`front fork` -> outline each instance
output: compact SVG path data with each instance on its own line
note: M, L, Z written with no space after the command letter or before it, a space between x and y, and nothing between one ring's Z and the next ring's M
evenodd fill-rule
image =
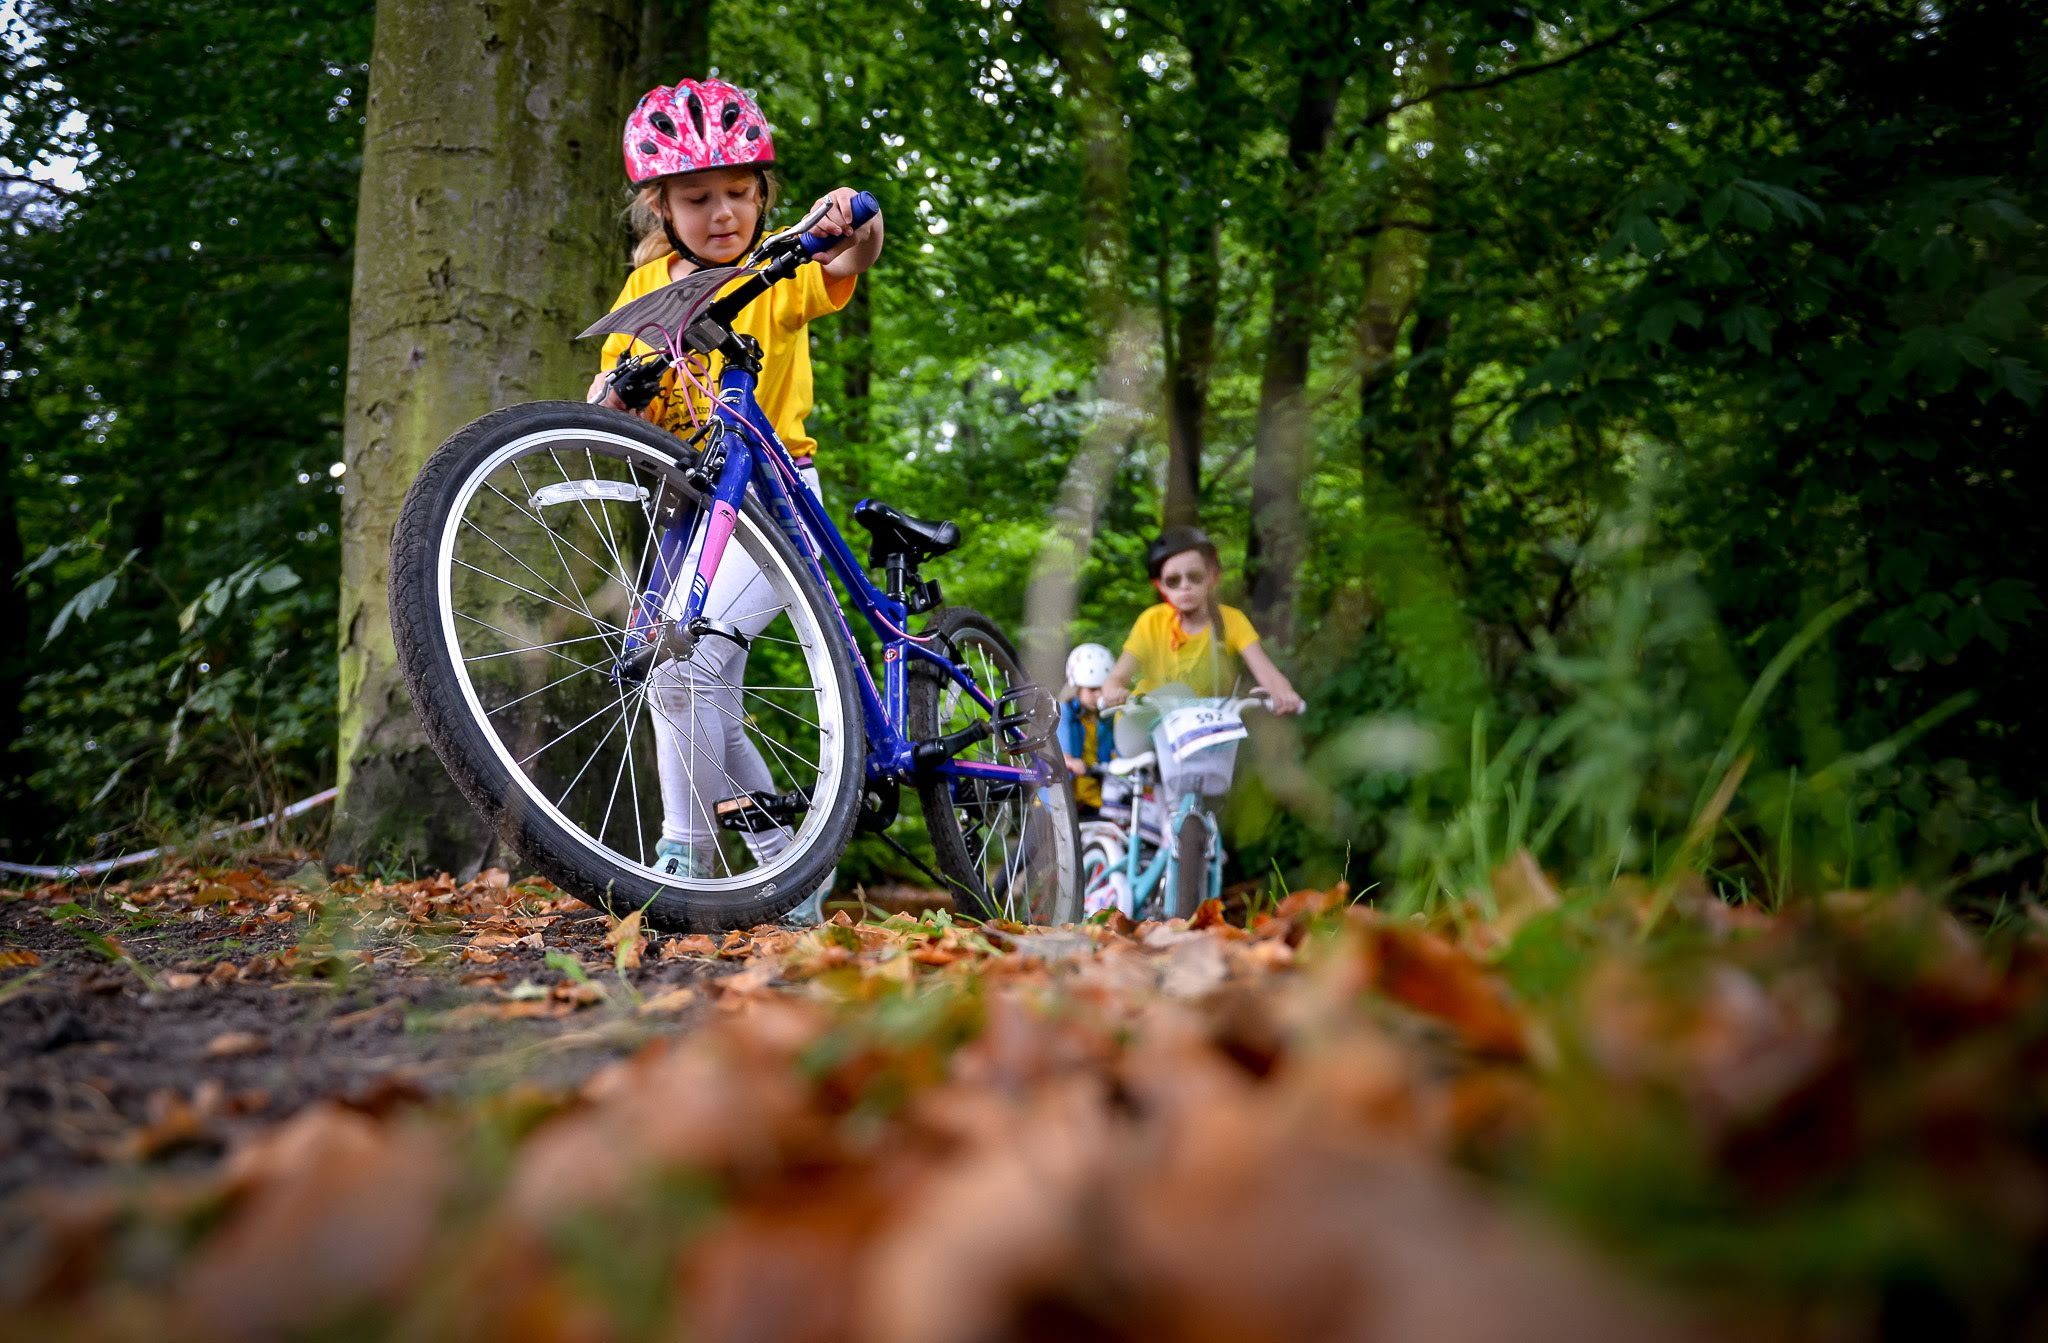
M615 683L644 680L653 667L670 656L683 657L705 632L703 614L712 582L737 523L738 512L753 472L752 454L742 449L724 451L707 506L681 500L658 537L649 584L636 600L619 658L612 669ZM681 608L676 610L675 596L693 547L698 555Z

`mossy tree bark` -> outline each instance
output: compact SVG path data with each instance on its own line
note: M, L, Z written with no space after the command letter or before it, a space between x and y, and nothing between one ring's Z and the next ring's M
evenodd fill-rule
M473 872L491 857L495 839L456 792L417 726L395 658L386 593L389 538L403 495L429 454L456 428L493 408L539 398L581 396L597 354L572 336L606 309L624 272L618 127L637 88L628 87L646 14L638 0L500 1L385 0L378 11L365 130L347 381L340 652L339 796L329 859Z

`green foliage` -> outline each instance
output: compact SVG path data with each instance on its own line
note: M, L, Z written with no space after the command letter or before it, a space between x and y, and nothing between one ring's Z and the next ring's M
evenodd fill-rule
M0 639L0 697L22 714L0 759L8 858L76 858L102 836L125 843L213 816L242 817L330 783L333 765L336 480L358 136L371 15L360 3L204 11L180 4L52 0L12 10L0 156L42 178L81 159L63 191L11 190L11 226L2 235L0 437L8 442L6 531L19 531L21 626Z
M775 128L789 216L841 181L875 190L887 211L888 249L847 310L814 328L820 466L835 511L866 495L963 523L967 550L932 568L949 595L1015 626L1078 446L1107 413L1098 376L1111 321L1147 323L1145 417L1116 448L1070 634L1116 645L1151 595L1138 559L1160 513L1170 414L1152 395L1206 300L1214 306L1199 503L1238 601L1275 298L1297 222L1313 242L1307 536L1293 646L1274 650L1311 702L1296 753L1323 794L1312 808L1282 781L1247 779L1230 818L1245 876L1347 874L1417 902L1471 893L1519 842L1567 877L1694 864L1758 899L1839 880L2032 881L2044 757L2040 409L2048 374L2046 217L2038 1L1949 5L1478 5L1083 7L1100 40L1028 5L803 1L710 9L711 64L759 93ZM10 837L64 848L138 817L155 827L320 786L331 771L335 462L367 9L340 4L198 12L160 0L54 0L24 8L0 154L16 165L84 157L82 191L10 195L1 411L19 576L1 699L22 709L4 777ZM1298 192L1286 149L1305 79L1335 84L1331 137ZM1129 173L1101 190L1101 107L1115 111ZM897 857L863 840L843 877L902 875ZM1709 837L1687 840L1729 778L1734 788Z

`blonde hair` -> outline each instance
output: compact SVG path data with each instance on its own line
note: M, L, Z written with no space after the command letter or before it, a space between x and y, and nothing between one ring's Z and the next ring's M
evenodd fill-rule
M673 174L640 187L627 208L628 221L636 240L631 255L636 268L675 251L663 226L660 201L668 183L685 174ZM757 166L757 183L765 192L761 213L764 223L779 201L781 183L772 169Z

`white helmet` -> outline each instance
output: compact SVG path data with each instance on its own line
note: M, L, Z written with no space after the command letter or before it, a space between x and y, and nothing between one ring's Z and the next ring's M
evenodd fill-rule
M1114 666L1114 657L1106 647L1095 643L1085 643L1074 648L1066 661L1066 680L1078 688L1098 688L1103 685Z

